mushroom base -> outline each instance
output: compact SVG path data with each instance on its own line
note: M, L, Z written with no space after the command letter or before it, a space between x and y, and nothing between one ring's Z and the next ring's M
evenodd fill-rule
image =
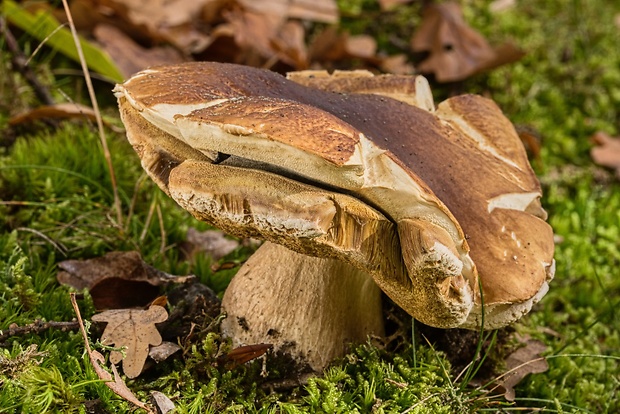
M370 275L338 260L316 258L293 252L282 246L266 242L242 267L232 281L225 293L222 306L227 315L221 326L224 335L232 338L234 347L262 343L272 343L276 352L281 351L291 355L299 364L306 364L316 371L324 369L333 359L344 355L351 343L363 343L371 336L384 336L381 296L381 292Z

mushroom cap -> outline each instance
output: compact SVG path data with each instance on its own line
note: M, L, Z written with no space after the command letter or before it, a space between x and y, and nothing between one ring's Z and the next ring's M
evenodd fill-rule
M259 203L260 186L243 184L258 178L271 190L289 195L292 187L303 185L309 200L316 195L338 194L360 210L376 212L393 224L367 231L363 245L378 244L382 253L373 255L353 249L343 253L336 242L330 249L316 248L310 236L304 249L297 246L300 234L281 237L275 241L302 252L325 257L340 257L369 272L394 301L422 322L441 327L475 327L481 325L484 301L484 325L488 328L502 326L522 316L546 291L548 281L553 275L553 234L538 200L542 192L512 125L492 101L471 94L447 100L434 111L427 98L392 99L378 87L343 86L338 81L305 87L271 72L239 66L214 63L195 63L145 70L115 89L130 139L152 177L185 208L235 234L244 234L248 221L226 217L230 209L218 208L216 215L201 216L206 205L222 198L228 189L247 187L236 201ZM234 178L213 191L215 181L223 174ZM415 96L425 83L411 78ZM273 229L263 225L260 236L269 238ZM358 93L333 93L335 83L342 90L353 90ZM300 223L316 222L311 212ZM292 205L282 204L282 218ZM375 260L381 263L371 270L367 266ZM189 206L191 200L199 198L200 205ZM227 154L223 163L217 154ZM482 288L481 296L478 287L478 274Z

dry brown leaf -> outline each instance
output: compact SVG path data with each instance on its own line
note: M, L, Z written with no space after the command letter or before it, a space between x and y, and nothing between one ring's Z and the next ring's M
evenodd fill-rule
M221 31L229 26L228 32L234 37L234 41L239 51L234 59L235 62L252 66L267 67L273 67L278 61L296 69L303 69L307 67L308 61L304 39L305 35L303 26L298 22L285 20L285 16L277 13L270 13L258 12L241 8L235 8L222 13L228 23L217 27L217 37L222 38Z
M275 38L280 27L283 22L278 15L267 15L237 8L224 13L225 18L232 29L235 43L239 48L240 52L236 62L247 64L251 66L263 66L266 61L274 58L276 53L271 46L271 39Z
M174 403L164 394L158 391L151 391L151 395L152 399L160 414L167 414L173 412L175 409Z
M164 322L169 316L163 307L155 305L146 310L136 309L127 309L109 310L93 316L92 320L98 322L108 322L100 341L107 345L112 345L118 348L124 347L126 355L124 359L122 353L118 351L111 351L110 360L114 365L122 361L123 371L129 378L136 378L142 371L151 345L158 345L162 344L162 337L154 324Z
M162 362L172 355L181 350L181 347L175 343L167 341L163 341L160 345L152 346L149 351L149 357L158 363Z
M157 0L146 2L139 0L99 0L98 3L102 6L106 6L116 17L136 30L141 32L143 36L151 40L168 42L185 53L195 53L204 49L210 42L209 36L198 29L199 21L203 9L211 0Z
M246 10L266 15L277 16L283 21L290 18L327 23L337 23L339 19L339 14L337 5L334 0L237 0Z
M191 260L198 254L203 254L210 257L216 261L234 251L239 245L238 241L227 238L223 232L219 230L209 230L201 232L190 226L187 232L186 241L181 244L180 249L183 254L184 258Z
M302 25L299 21L287 21L282 27L276 37L271 40L271 46L277 53L279 60L298 70L306 69L308 66L308 56L305 43L305 31Z
M288 19L288 0L237 0L237 3L241 6L240 9L253 14L261 15L273 22L277 28Z
M593 135L590 139L595 145L591 150L591 156L594 162L599 165L614 169L617 177L620 179L620 137L616 137L614 138L605 132L599 131Z
M372 37L368 35L360 35L352 36L345 32L339 32L336 27L328 27L317 35L314 39L309 48L310 61L327 62L331 62L354 58L363 60L373 64L379 64L384 60L377 57L377 47L376 40Z
M399 75L411 75L415 72L415 68L408 60L407 56L404 54L398 54L387 57L381 61L380 66L382 72Z
M325 23L334 24L339 21L339 12L337 4L335 0L290 0L289 5L288 14L289 18L294 18Z
M105 364L105 359L103 355L97 351L91 349L79 308L76 301L75 294L71 293L71 302L75 312L80 328L81 333L84 341L86 350L92 365L98 377L104 381L105 385L122 398L138 407L144 409L149 414L155 414L155 411L136 397L126 385L118 373L114 365L111 367L114 377L104 368Z
M500 385L503 389L505 398L509 401L514 401L515 397L515 392L514 387L529 374L541 373L548 370L548 364L545 358L540 356L548 347L540 341L527 338L522 340L525 345L508 356L505 362L507 371L499 382Z
M542 140L540 134L535 130L528 126L521 126L517 125L516 129L520 139L524 145L524 146L529 157L540 161L541 143Z
M203 23L210 24L217 23L221 19L222 11L229 5L234 1L232 0L208 0L204 5L202 9L201 15L201 19Z
M106 24L98 24L93 31L94 37L101 46L110 56L116 64L119 69L126 78L141 70L151 66L178 63L188 60L177 50L168 46L160 46L148 48L144 48L134 41L122 31L116 27Z
M406 4L411 2L414 0L379 0L379 2L381 10L386 11L392 10L394 8L400 5Z
M464 21L460 4L452 2L437 4L433 3L424 8L422 23L412 38L411 44L413 52L426 52L430 53L429 57L418 65L418 69L423 73L433 73L439 82L445 82L462 80L476 72L482 63L488 62L494 58L494 52L483 36L468 26Z
M264 355L268 351L273 348L273 344L265 344L264 343L251 345L241 346L234 349L229 352L218 361L224 364L231 369Z
M280 71L305 69L309 66L305 38L305 27L300 21L315 21L325 23L337 23L339 16L336 0L157 0L149 2L138 0L74 0L71 7L77 17L79 27L84 31L90 31L118 65L126 77L140 69L164 63L173 63L185 60L216 60L269 68ZM169 47L156 46L165 42Z
M526 53L520 48L511 42L510 42L508 42L494 48L495 56L493 59L481 65L477 72L481 72L490 70L503 65L512 63L517 61L524 57Z
M422 73L433 73L438 82L448 82L459 81L483 70L487 70L497 66L517 60L523 56L523 52L511 44L507 44L495 49L490 46L484 37L465 23L460 4L452 2L438 3L432 3L424 8L423 21L412 37L411 47L414 52L421 53L429 53L428 58L418 64L418 70Z
M57 279L61 284L70 286L78 290L86 289L90 291L96 309L116 309L147 305L159 295L159 286L171 283L184 283L195 280L195 276L173 276L152 267L145 263L138 252L131 251L129 252L111 252L101 257L85 260L69 260L58 263L60 269L57 275Z
M369 60L376 58L377 49L377 45L376 41L372 36L368 35L358 35L354 36L348 36L345 46L346 53L351 57Z
M42 119L63 119L84 118L93 121L95 120L95 113L92 108L75 103L62 103L60 104L41 106L28 111L25 113L14 116L9 120L9 124L12 126L28 123Z
M337 28L333 26L329 26L317 34L309 46L309 55L311 61L317 61L321 62L339 60L345 56L346 52L346 44L347 34L339 33Z

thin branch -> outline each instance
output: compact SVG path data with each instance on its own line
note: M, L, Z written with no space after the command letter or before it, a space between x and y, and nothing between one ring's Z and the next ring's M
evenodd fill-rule
M30 334L39 334L51 329L55 329L63 331L76 330L80 329L77 321L61 322L36 320L32 323L24 326L19 326L11 325L8 329L0 331L0 343L4 343L8 339L15 336L22 336Z

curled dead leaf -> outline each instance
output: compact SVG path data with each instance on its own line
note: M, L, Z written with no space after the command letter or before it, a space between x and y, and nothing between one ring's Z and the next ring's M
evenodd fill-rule
M136 378L142 371L151 345L161 345L162 337L154 324L164 322L169 316L163 307L155 305L146 310L134 309L127 309L109 310L93 316L92 320L98 322L108 322L100 341L107 345L112 345L118 348L124 347L126 355L123 359L123 353L117 351L111 351L110 360L114 365L122 361L124 373L130 378Z

